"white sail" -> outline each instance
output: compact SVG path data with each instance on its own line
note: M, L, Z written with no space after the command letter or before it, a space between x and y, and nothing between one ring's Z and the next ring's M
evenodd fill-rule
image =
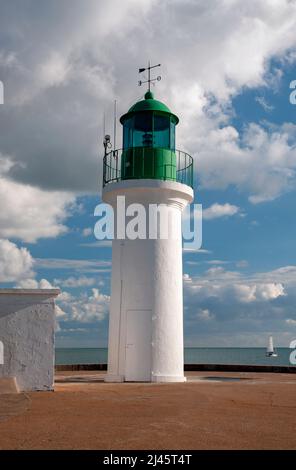
M267 348L267 353L274 353L273 338L272 336L269 336L269 340Z

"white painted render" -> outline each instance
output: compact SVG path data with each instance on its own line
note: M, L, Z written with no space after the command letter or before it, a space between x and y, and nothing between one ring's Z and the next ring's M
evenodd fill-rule
M57 289L0 289L0 339L4 349L4 363L0 365L0 378L15 377L20 391L43 390L52 390L54 381L54 340L55 318L55 307L54 298L61 292Z
M126 206L133 203L141 203L148 210L149 204L164 204L166 213L171 223L168 239L149 239L123 240L115 238L112 243L112 271L109 333L108 366L107 381L119 382L128 380L162 382L177 382L184 381L183 334L183 303L181 214L186 205L193 201L193 190L188 186L177 182L145 179L129 180L108 184L103 191L103 201L111 204L117 217L116 201L117 196L126 196Z

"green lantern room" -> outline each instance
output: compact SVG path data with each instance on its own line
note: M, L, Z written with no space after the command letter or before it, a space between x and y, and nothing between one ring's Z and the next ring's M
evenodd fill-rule
M105 137L109 138L104 141L105 150L103 172L103 186L109 183L133 179L154 179L174 181L193 187L193 158L186 153L176 149L175 141L176 131L176 126L179 122L178 117L163 103L155 99L150 89L150 84L157 79L150 79L150 69L158 66L150 66L146 69L139 69L140 73L148 69L149 79L145 82L139 82L139 84L148 83L149 87L143 99L135 103L120 119L123 129L123 144L120 150L115 149L108 151L111 146L109 134Z
M178 117L172 113L166 105L155 99L151 91L147 91L144 100L140 101L133 105L127 113L121 117L120 121L123 126L123 150L121 162L121 179L145 179L150 178L155 179L176 180L175 127L179 121Z

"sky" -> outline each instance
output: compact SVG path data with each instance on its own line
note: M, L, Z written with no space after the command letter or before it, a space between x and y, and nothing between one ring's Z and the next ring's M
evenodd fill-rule
M138 87L138 69L149 62L161 63L161 80L153 90L157 99L164 101L181 120L177 128L177 147L193 156L195 172L195 202L203 205L203 247L198 252L184 251L184 322L186 346L265 346L268 334L273 334L276 345L287 346L296 336L296 255L295 251L296 153L296 106L290 102L290 82L296 79L296 2L292 0L151 0L52 0L46 3L35 0L2 0L0 20L0 79L4 87L4 103L0 107L0 287L42 288L59 287L62 292L57 302L56 344L60 347L107 347L111 265L111 246L108 242L98 243L93 234L95 222L94 209L101 200L102 180L103 135L102 116L106 114L106 130L113 135L113 102L117 100L118 115L124 114L133 103L142 98L146 90ZM117 148L121 147L120 123L118 124Z

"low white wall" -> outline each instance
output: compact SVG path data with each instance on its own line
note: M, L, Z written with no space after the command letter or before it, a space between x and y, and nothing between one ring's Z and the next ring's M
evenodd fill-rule
M54 344L55 310L54 298L61 292L57 289L0 289L0 340L3 344L4 350L4 363L0 365L0 377L16 377L19 389L23 391L42 390L53 390L54 376Z

